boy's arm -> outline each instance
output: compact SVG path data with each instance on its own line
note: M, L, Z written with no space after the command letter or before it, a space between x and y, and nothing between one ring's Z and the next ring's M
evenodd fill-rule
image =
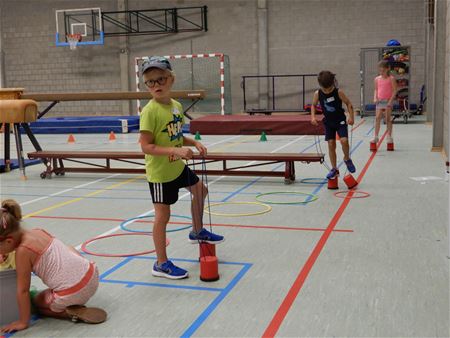
M315 91L313 98L313 99L311 107L311 123L315 125L316 123L317 125L317 121L315 117L316 110L316 106L318 103L318 91Z
M392 95L389 101L388 105L393 106L393 103L397 95L398 88L396 79L392 76L391 77L391 82L393 90Z
M205 156L207 153L207 149L202 143L195 140L191 138L184 136L183 137L183 144L187 146L191 146L196 148L199 152L201 156Z
M348 98L343 91L339 90L339 96L343 103L344 102L346 104L349 114L348 124L353 125L354 123L354 112L353 107L351 102Z
M154 137L152 133L148 131L140 131L140 142L142 151L146 154L156 156L178 156L183 158L188 159L192 158L192 150L188 148L166 147L159 146L154 144Z
M183 137L183 144L186 146L191 146L195 147L198 142L195 140L191 138L184 136Z

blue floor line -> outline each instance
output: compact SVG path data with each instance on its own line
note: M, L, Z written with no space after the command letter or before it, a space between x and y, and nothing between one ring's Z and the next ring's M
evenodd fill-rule
M196 291L221 292L227 290L222 288L214 288L197 286L187 285L168 284L158 283L153 283L134 281L123 280L109 279L105 279L119 269L122 268L129 263L134 260L155 260L158 258L155 256L133 256L123 259L122 261L105 272L100 276L100 282L115 284L121 284L127 287L142 286L156 287L167 288L184 289ZM177 262L187 262L196 264L200 264L198 260L178 258L173 258L172 261ZM232 262L219 262L220 265L238 265L240 266L251 265L250 263Z
M194 263L198 264L199 262L198 260L181 258L171 258L172 261L177 262L185 262ZM240 265L251 264L249 263L237 262L219 261L219 264L224 265ZM155 260L158 258L155 256L133 256L132 259L138 259L151 260ZM193 245L197 245L197 242L196 244Z
M369 136L371 133L375 128L375 126L373 126L365 135L365 136Z
M133 259L133 257L128 257L122 260L122 261L111 268L100 275L99 278L101 280L103 279L125 265Z
M102 279L99 281L103 283L120 284L124 285L129 288L136 286L142 286L155 287L175 289L182 289L194 291L221 292L225 290L220 288L215 288L201 287L185 285L169 284L157 283L153 283L134 281L127 281L111 279Z
M248 271L251 268L252 264L246 263L245 264L237 275L233 279L228 285L196 319L180 337L191 337L206 320L211 314L226 297L232 290L237 284L245 275Z
M225 202L229 200L233 197L239 194L243 193L243 191L262 179L264 177L260 176L248 183L242 187L231 193L220 202ZM316 141L299 152L302 153L308 150L317 144L318 141ZM286 164L282 163L273 168L272 171L274 171L281 167L282 166Z
M326 182L320 184L314 189L312 193L313 195L317 195L324 186L328 184L327 180ZM363 142L361 139L352 149L351 148L350 155L352 155L354 151L356 151ZM310 196L304 201L306 202L308 202L314 197ZM344 163L342 160L337 167L340 168Z

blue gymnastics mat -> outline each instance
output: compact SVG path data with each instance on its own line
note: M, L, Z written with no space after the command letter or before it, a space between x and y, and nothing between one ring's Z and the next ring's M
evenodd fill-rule
M139 116L108 116L90 117L83 116L79 117L67 117L43 118L29 124L34 134L66 134L89 133L108 133L112 131L115 133L122 133L139 132ZM189 133L189 124L182 127L184 133Z
M107 116L91 117L82 116L80 117L67 117L43 118L29 124L34 134L56 134L79 133L108 133L112 131L116 133L124 133L138 131L139 129L139 116Z

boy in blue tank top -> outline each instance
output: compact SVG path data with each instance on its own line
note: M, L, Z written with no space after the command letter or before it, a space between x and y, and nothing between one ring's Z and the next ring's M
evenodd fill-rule
M348 140L348 125L354 125L354 112L352 104L343 91L336 87L335 75L329 71L321 71L318 76L318 82L321 88L314 93L311 111L311 122L314 126L319 124L315 117L316 110L315 107L319 102L324 114L325 139L328 143L330 161L332 168L328 174L326 179L333 179L339 176L339 171L337 167L336 142L336 134L339 135L342 148L344 155L344 161L350 173L354 173L356 169L350 157L349 141ZM347 107L349 116L348 119L343 108L343 102Z

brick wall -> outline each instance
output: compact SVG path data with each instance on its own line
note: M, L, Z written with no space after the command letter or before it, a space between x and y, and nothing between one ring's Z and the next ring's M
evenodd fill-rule
M2 18L0 18L3 36L3 49L5 57L5 74L7 87L24 87L27 92L68 92L91 91L111 91L120 89L120 73L117 44L113 39L105 46L94 46L70 51L69 48L55 47L55 9L92 7L92 1L51 1L47 0L33 1L16 1L2 1ZM100 102L87 101L83 102L61 102L52 111L54 115L83 115L102 114L107 115L120 114L121 102L113 101L104 101ZM95 1L101 8L115 10L114 1ZM47 105L42 103L41 108Z
M336 72L340 86L347 94L355 106L359 106L360 100L360 58L359 53L361 48L365 47L384 46L388 40L396 38L404 45L410 45L412 50L411 91L413 102L418 102L420 88L424 81L424 7L423 0L348 0L340 1L318 0L269 0L269 68L271 73L317 73L324 68Z
M346 90L355 106L359 106L359 51L361 47L380 46L392 38L396 38L406 45L412 45L412 95L416 102L420 87L423 82L424 56L423 0L339 0L268 0L268 52L270 73L309 73L328 68L336 71L342 88ZM120 90L120 46L118 38L106 38L105 46L82 47L73 52L67 48L54 47L54 9L92 7L93 1L55 0L17 0L11 1L1 0L1 20L6 68L6 85L10 87L26 87L28 92L97 91ZM258 73L258 49L257 0L205 0L201 1L187 0L129 0L129 9L140 9L208 5L209 32L186 33L174 35L142 36L130 37L129 54L130 89L135 90L133 61L135 56L158 54L177 54L211 52L222 52L230 56L233 112L241 112L243 105L240 84L242 75L253 75ZM112 101L94 102L81 102L60 103L54 111L62 115L101 114L122 114L121 102ZM117 10L117 0L99 0L94 3L104 10ZM289 94L292 90L292 84L280 89Z

